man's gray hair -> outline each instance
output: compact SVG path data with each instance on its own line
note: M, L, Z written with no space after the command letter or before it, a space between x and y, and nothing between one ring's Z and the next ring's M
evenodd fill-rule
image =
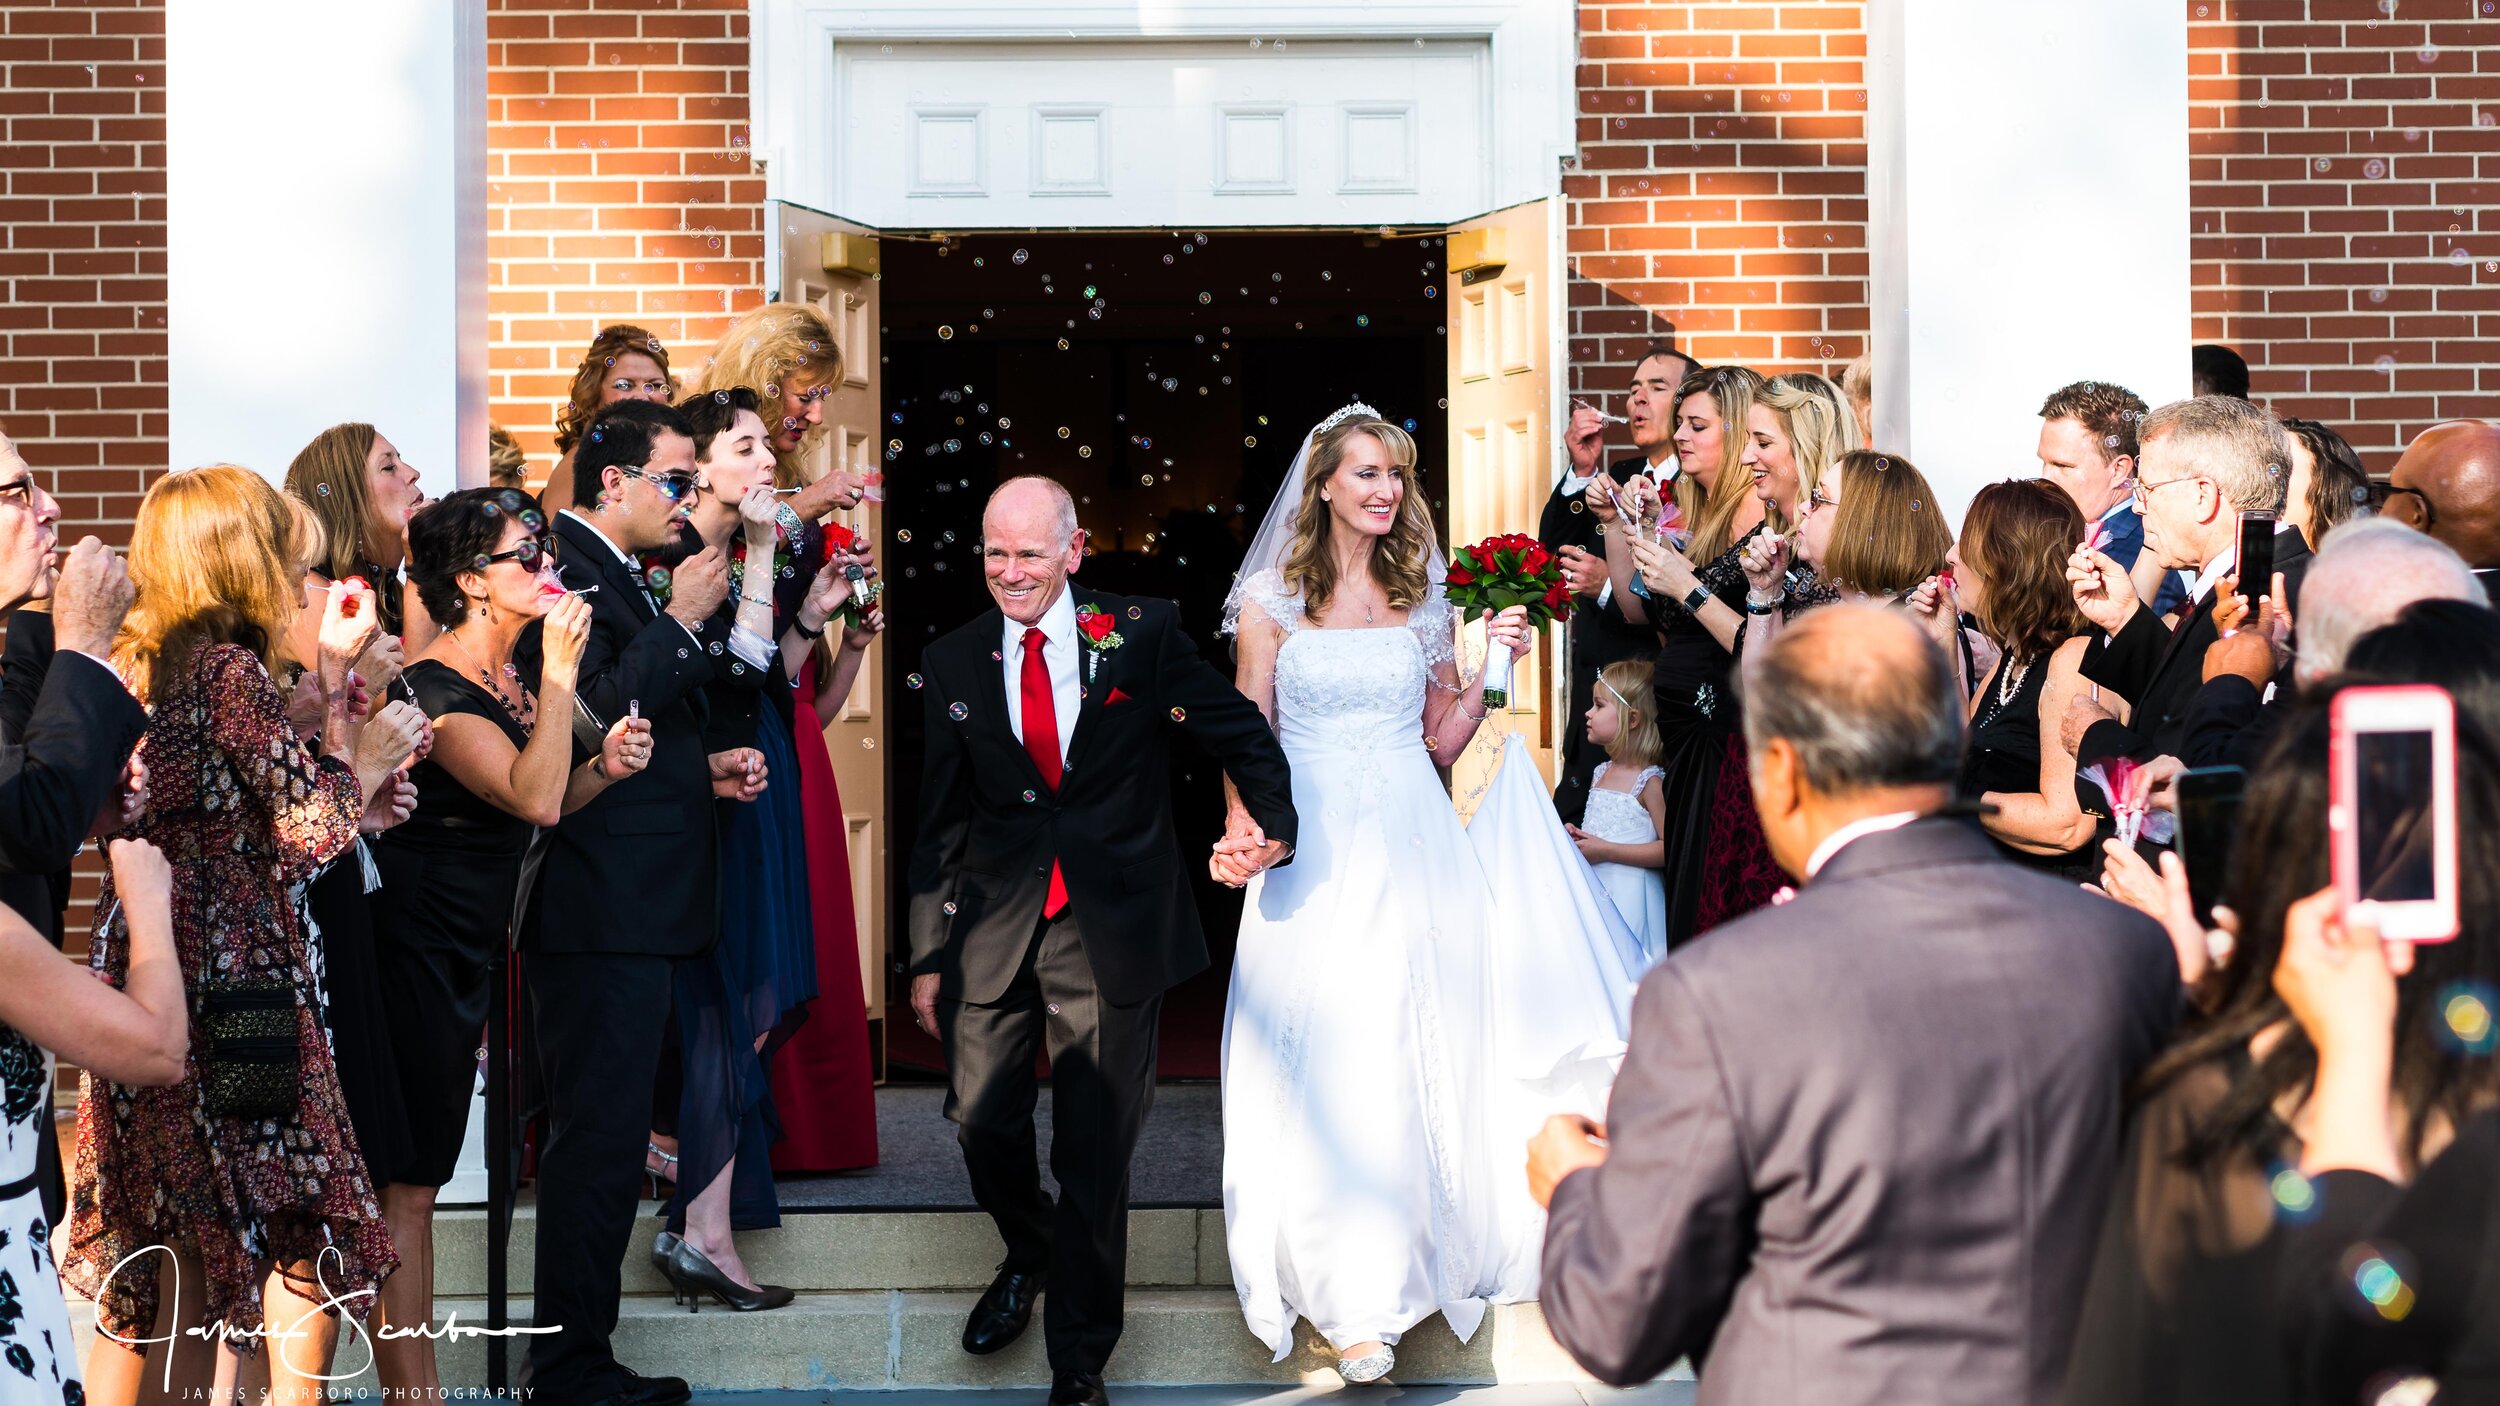
M1748 750L1758 757L1773 738L1786 738L1796 751L1806 781L1827 797L1865 790L1953 783L1958 776L1963 742L1963 707L1952 669L1941 649L1896 612L1867 605L1833 605L1820 609L1776 637L1758 659L1748 660L1739 681ZM1909 652L1879 638L1863 649L1853 642L1889 625L1913 640Z
M2185 460L2185 472L2210 479L2234 510L2281 511L2292 462L2290 438L2273 414L2241 398L2210 395L2166 404L2148 413L2142 421L2140 441L2168 440Z
M1025 484L1042 486L1056 502L1059 534L1064 541L1072 541L1079 527L1075 500L1067 488L1056 480L1045 475L1032 474L1013 477L999 484L985 504L982 520L986 523L990 511L1009 490Z
M2381 518L2359 518L2338 525L2325 536L2303 580L2294 616L2296 628L2296 677L2303 685L2342 671L2351 646L2370 631L2393 622L2406 607L2420 600L2445 599L2489 605L2488 591L2461 556L2445 544L2400 523Z

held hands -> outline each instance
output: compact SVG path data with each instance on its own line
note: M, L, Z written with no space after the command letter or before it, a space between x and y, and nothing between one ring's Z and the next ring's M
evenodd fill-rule
M1282 861L1291 851L1283 841L1270 841L1245 809L1236 809L1228 816L1226 834L1215 844L1210 861L1210 874L1230 888L1242 888L1258 873Z
M541 694L553 692L571 693L577 684L579 664L584 654L592 617L592 608L586 597L568 593L555 601L543 617L540 686Z
M1599 411L1585 404L1574 405L1565 435L1565 446L1575 474L1585 476L1596 471L1601 461L1605 419Z
M727 598L729 587L726 558L720 547L708 546L703 550L680 564L672 573L667 614L691 628L707 620Z
M737 748L709 754L709 761L712 792L718 798L749 802L767 788L767 768L759 750L752 748Z
M95 537L87 535L64 555L51 595L56 649L104 657L109 655L115 635L136 595L125 562Z
M1608 579L1605 560L1576 545L1565 545L1557 552L1558 568L1572 595L1585 598L1595 598ZM1600 500L1592 487L1589 498L1592 503Z
M328 591L320 628L318 670L323 694L334 699L339 696L356 661L363 657L382 631L373 591L361 579L351 577L334 583Z
M621 718L609 728L602 742L599 768L611 784L644 770L651 760L653 744L650 720L638 717Z
M2067 575L2079 611L2094 625L2112 636L2120 631L2141 605L2128 572L2103 552L2080 546L2068 561Z
M1550 1117L1528 1145L1527 1174L1531 1196L1540 1207L1549 1207L1556 1186L1573 1172L1605 1163L1608 1153L1603 1125L1577 1114L1560 1114Z

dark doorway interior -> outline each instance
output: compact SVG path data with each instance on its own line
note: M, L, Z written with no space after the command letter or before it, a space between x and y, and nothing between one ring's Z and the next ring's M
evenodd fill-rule
M1220 608L1242 553L1311 423L1350 400L1363 399L1416 434L1423 482L1440 507L1447 493L1446 351L1440 294L1442 241L1349 234L998 235L885 241L882 279L887 508L889 746L893 767L888 884L899 899L915 825L914 782L922 745L921 700L908 689L920 646L990 608L978 558L979 516L989 491L1006 476L1046 473L1070 487L1095 547L1080 574L1099 590L1174 599L1202 651L1228 669ZM1173 1078L1213 1077L1241 896L1214 883L1196 863L1197 901L1215 959L1213 969L1171 994L1163 1018L1163 1074ZM1174 814L1188 856L1202 857L1222 831L1221 771L1175 732ZM889 1022L889 1067L939 1068L936 1048L903 1019ZM906 1010L899 932L889 994L892 1009Z

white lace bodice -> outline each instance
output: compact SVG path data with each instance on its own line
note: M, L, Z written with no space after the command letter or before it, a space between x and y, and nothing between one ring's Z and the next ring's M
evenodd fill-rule
M1619 843L1647 843L1661 838L1640 798L1640 792L1652 778L1664 775L1658 767L1644 768L1630 792L1603 789L1600 784L1613 764L1610 760L1600 764L1592 779L1581 828L1600 838Z
M1308 625L1298 595L1286 594L1276 573L1269 570L1242 584L1241 599L1267 615L1284 632L1275 671L1275 705L1279 735L1289 752L1329 749L1362 750L1401 745L1419 746L1425 699L1436 669L1455 661L1455 613L1436 587L1403 624L1361 628L1319 628Z

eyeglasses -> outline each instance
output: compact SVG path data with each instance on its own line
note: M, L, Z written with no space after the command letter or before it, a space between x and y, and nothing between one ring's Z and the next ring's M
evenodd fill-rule
M1818 488L1800 507L1797 520L1801 524L1819 508L1837 508L1836 500L1826 495Z
M618 471L627 476L649 482L668 502L677 503L696 490L696 481L692 476L651 474L638 467L617 465Z
M2435 526L2436 516L2432 501L2419 490L2388 485L2373 484L2368 494L2370 503L2380 515L2426 533Z
M557 543L533 537L525 539L514 548L503 552L475 557L472 562L472 568L481 571L498 562L515 561L527 570L537 571L542 561L552 562L557 554Z
M0 502L12 501L31 507L38 484L30 472L6 483L0 483Z
M2147 485L2141 478L2132 481L2130 487L2131 502L2140 514L2148 508L2151 494L2160 488L2180 483L2198 481L2203 476L2190 474L2180 476Z

